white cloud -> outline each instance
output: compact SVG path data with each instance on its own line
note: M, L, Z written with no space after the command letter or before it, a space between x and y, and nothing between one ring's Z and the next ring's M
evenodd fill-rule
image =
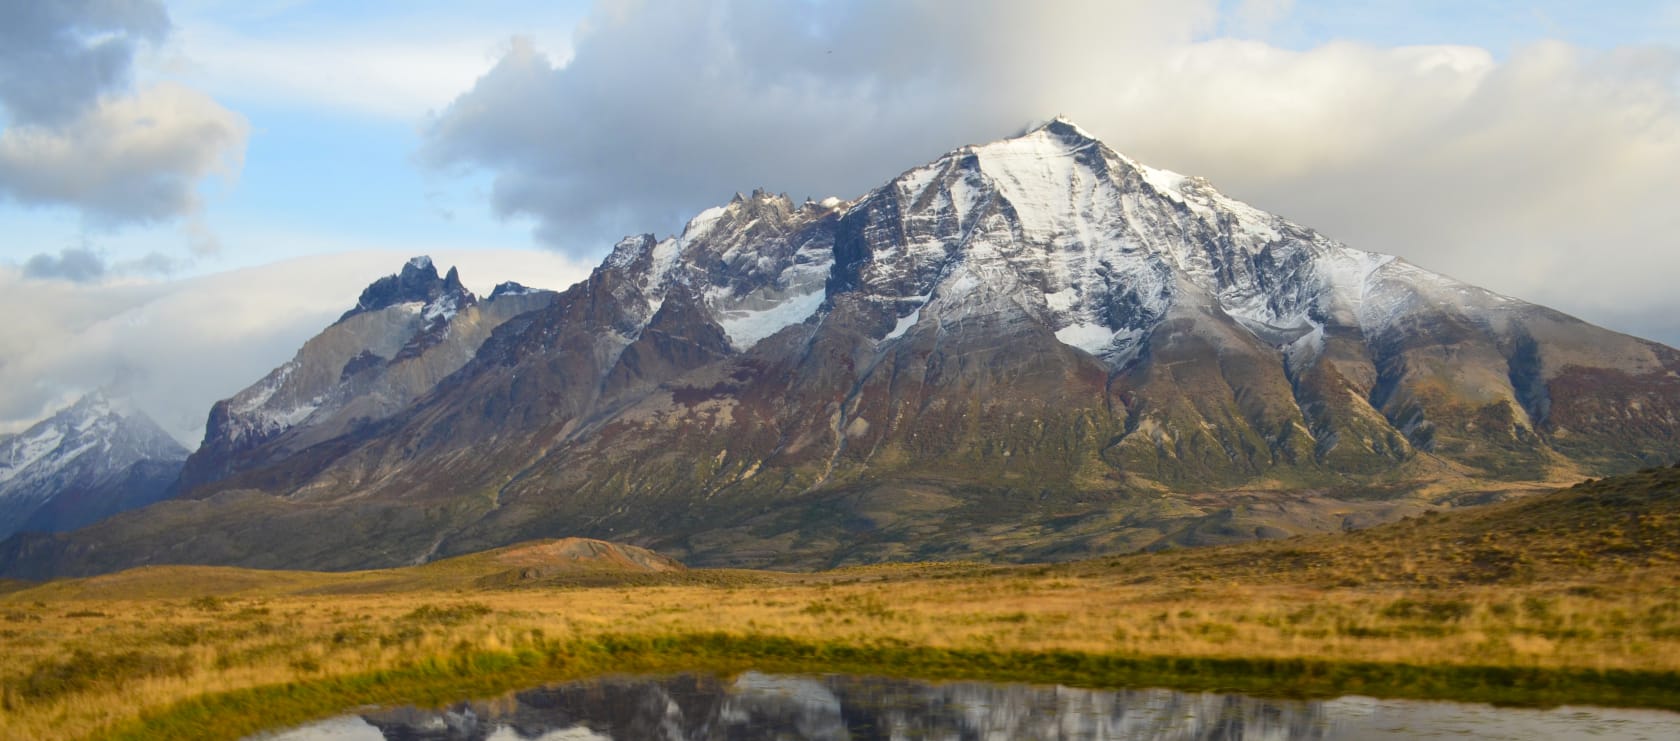
M539 238L578 254L597 254L620 233L674 231L688 215L757 185L799 196L854 195L960 144L996 138L1057 113L1067 114L1114 146L1150 164L1204 176L1229 192L1363 248L1399 254L1434 270L1593 318L1680 316L1666 277L1679 274L1680 173L1680 51L1661 46L1590 52L1559 43L1532 44L1501 59L1484 49L1451 46L1382 48L1343 42L1295 52L1256 41L1203 40L1220 22L1212 2L969 3L959 12L932 2L791 3L722 0L687 4L603 3L577 33L569 63L547 57L535 44L519 42L427 129L424 159L439 169L480 169L493 175L492 208L501 215L535 217ZM1247 23L1275 23L1288 2L1242 3ZM1650 321L1621 326L1680 342L1680 319L1652 331Z
M324 37L314 34L270 38L258 37L208 24L183 26L173 51L155 63L165 71L191 81L223 98L252 100L267 105L299 105L414 121L446 103L492 65L506 41L499 36L394 37L388 36Z
M1102 91L1117 89L1134 70L1214 23L1212 2L1111 2L1047 6L1001 0L965 3L960 12L936 2L785 3L766 0L734 2L662 4L604 3L579 27L569 64L518 38L497 65L432 121L422 158L441 169L483 167L494 171L493 208L502 215L536 217L539 238L579 254L597 253L623 233L671 229L701 207L761 184L803 195L855 194L899 171L962 143L993 138Z
M234 176L239 170L248 127L244 119L200 93L171 83L162 83L127 97L104 98L81 116L61 126L15 125L0 131L0 193L25 204L75 206L95 221L111 223L163 221L195 213L200 205L196 190L200 180L209 175Z
M28 205L68 206L101 225L156 222L198 215L198 183L207 175L237 173L248 129L243 118L198 92L167 82L132 91L130 80L135 53L140 44L158 45L171 30L169 15L158 0L66 0L62 2L17 2L0 4L0 112L5 120L0 132L0 198Z
M113 385L191 448L199 442L211 404L254 382L294 354L300 345L353 305L361 290L376 278L396 271L410 254L386 251L362 251L300 258L264 266L168 282L125 282L90 285L25 279L16 269L0 266L0 314L16 318L0 325L0 431L18 431L92 388ZM456 264L467 287L485 296L496 283L512 279L536 287L562 289L584 276L585 268L551 252L528 250L434 252L440 270Z

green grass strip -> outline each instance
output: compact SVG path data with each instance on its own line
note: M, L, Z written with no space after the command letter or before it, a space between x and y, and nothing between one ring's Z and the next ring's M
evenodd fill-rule
M411 705L434 708L467 699L481 699L546 683L610 674L697 672L728 676L749 670L773 673L839 673L924 679L1060 684L1090 688L1152 687L1295 698L1326 698L1355 694L1383 697L1545 707L1569 704L1680 710L1680 672L1459 666L1279 659L1145 657L1063 651L994 652L879 643L867 646L807 642L775 637L710 633L661 636L612 636L543 645L511 652L466 653L376 673L287 683L207 695L187 700L100 734L99 738L139 741L158 739L235 739L262 731L286 728L368 706Z

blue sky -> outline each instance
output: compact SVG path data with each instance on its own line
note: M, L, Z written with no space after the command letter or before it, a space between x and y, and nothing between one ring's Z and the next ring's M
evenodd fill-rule
M514 279L557 288L581 275L624 233L677 231L688 215L759 185L798 197L851 196L956 146L1005 136L1034 121L1064 112L1119 150L1153 165L1205 176L1224 191L1348 242L1640 335L1680 343L1680 307L1668 278L1679 273L1680 127L1680 0L1581 1L1075 0L1054 3L724 0L685 2L314 2L310 0L134 0L125 16L72 0L1 10L0 57L0 290L34 314L81 317L0 330L0 433L39 417L89 387L128 373L151 379L141 397L185 439L208 406L279 362L400 255L433 253L483 265L462 271L471 285ZM181 339L161 317L236 285L248 298L269 265L275 276L337 271L274 317L255 309L193 333L243 338L245 356L184 394L164 387L179 368L141 356L145 342L111 357L111 326L144 327L164 347ZM47 77L69 108L43 105L40 64L4 47L76 59L113 38L125 53L115 75ZM167 13L167 31L142 10Z
M1591 48L1608 49L1629 44L1680 43L1680 14L1675 3L1658 0L1616 0L1608 3L1585 0L1549 0L1530 2L1511 0L1409 0L1405 2L1378 0L1296 0L1288 12L1265 34L1270 41L1293 48L1309 48L1333 40L1353 40L1384 46L1420 44L1458 44L1483 47L1503 56L1520 46L1544 39L1558 40Z

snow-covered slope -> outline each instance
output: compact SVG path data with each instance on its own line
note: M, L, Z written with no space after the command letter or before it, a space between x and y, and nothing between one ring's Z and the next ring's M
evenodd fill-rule
M868 213L863 235L888 248L859 256L851 274L858 290L892 309L895 321L881 339L894 339L907 331L902 321L942 323L998 309L971 300L976 286L1047 324L1062 342L1120 365L1133 358L1142 340L1177 304L1219 309L1268 341L1286 343L1313 336L1329 320L1377 334L1409 310L1445 300L1471 307L1500 306L1507 300L1405 264L1393 257L1357 250L1225 196L1200 179L1144 166L1112 151L1072 123L1060 119L1016 138L959 149L925 166L910 170L847 208Z
M643 299L630 310L642 327L658 312L668 291L677 285L692 289L737 350L745 350L787 326L798 324L814 314L826 298L825 285L833 263L832 232L810 228L826 220L831 222L843 205L836 202L794 204L785 196L756 191L749 196L737 195L728 205L707 209L689 222L680 236L657 241L649 237L633 237L619 243L604 264L634 273Z
M1397 258L1350 248L1306 228L1229 198L1203 180L1143 165L1111 150L1071 122L1058 119L1018 137L960 149L906 173L852 203L832 199L799 205L761 191L700 213L676 238L631 237L620 243L603 266L633 273L644 299L633 312L645 326L673 284L695 287L709 313L739 351L818 313L829 298L830 274L894 315L877 339L897 340L918 324L940 325L1000 309L975 299L980 286L987 301L1004 301L1049 326L1060 341L1120 366L1135 358L1142 342L1176 305L1216 308L1270 344L1293 345L1292 357L1311 358L1321 347L1326 323L1358 328L1369 336L1380 334L1411 312L1446 305L1473 312L1517 308L1521 303L1414 267ZM847 253L846 239L870 245L865 254ZM842 233L837 216L848 216L857 233Z
M86 523L91 517L150 502L160 491L154 476L128 479L138 463L160 464L172 480L173 470L187 455L187 451L142 412L124 408L96 390L56 414L15 435L0 436L0 538L22 529L33 520L46 530ZM62 498L63 509L84 510L85 517L51 518L37 516Z

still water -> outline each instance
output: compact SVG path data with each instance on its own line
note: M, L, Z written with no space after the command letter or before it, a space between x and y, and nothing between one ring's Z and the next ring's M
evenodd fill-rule
M1219 740L1228 739L1680 739L1680 713L1581 707L1534 710L1439 702L1382 700L1360 697L1305 701L1149 689L1103 691L1017 684L939 683L851 676L789 676L748 673L728 679L705 675L609 678L544 686L485 701L462 702L445 709L380 708L254 738L266 741L519 741L683 741L816 740L869 739L1090 741L1120 739Z

